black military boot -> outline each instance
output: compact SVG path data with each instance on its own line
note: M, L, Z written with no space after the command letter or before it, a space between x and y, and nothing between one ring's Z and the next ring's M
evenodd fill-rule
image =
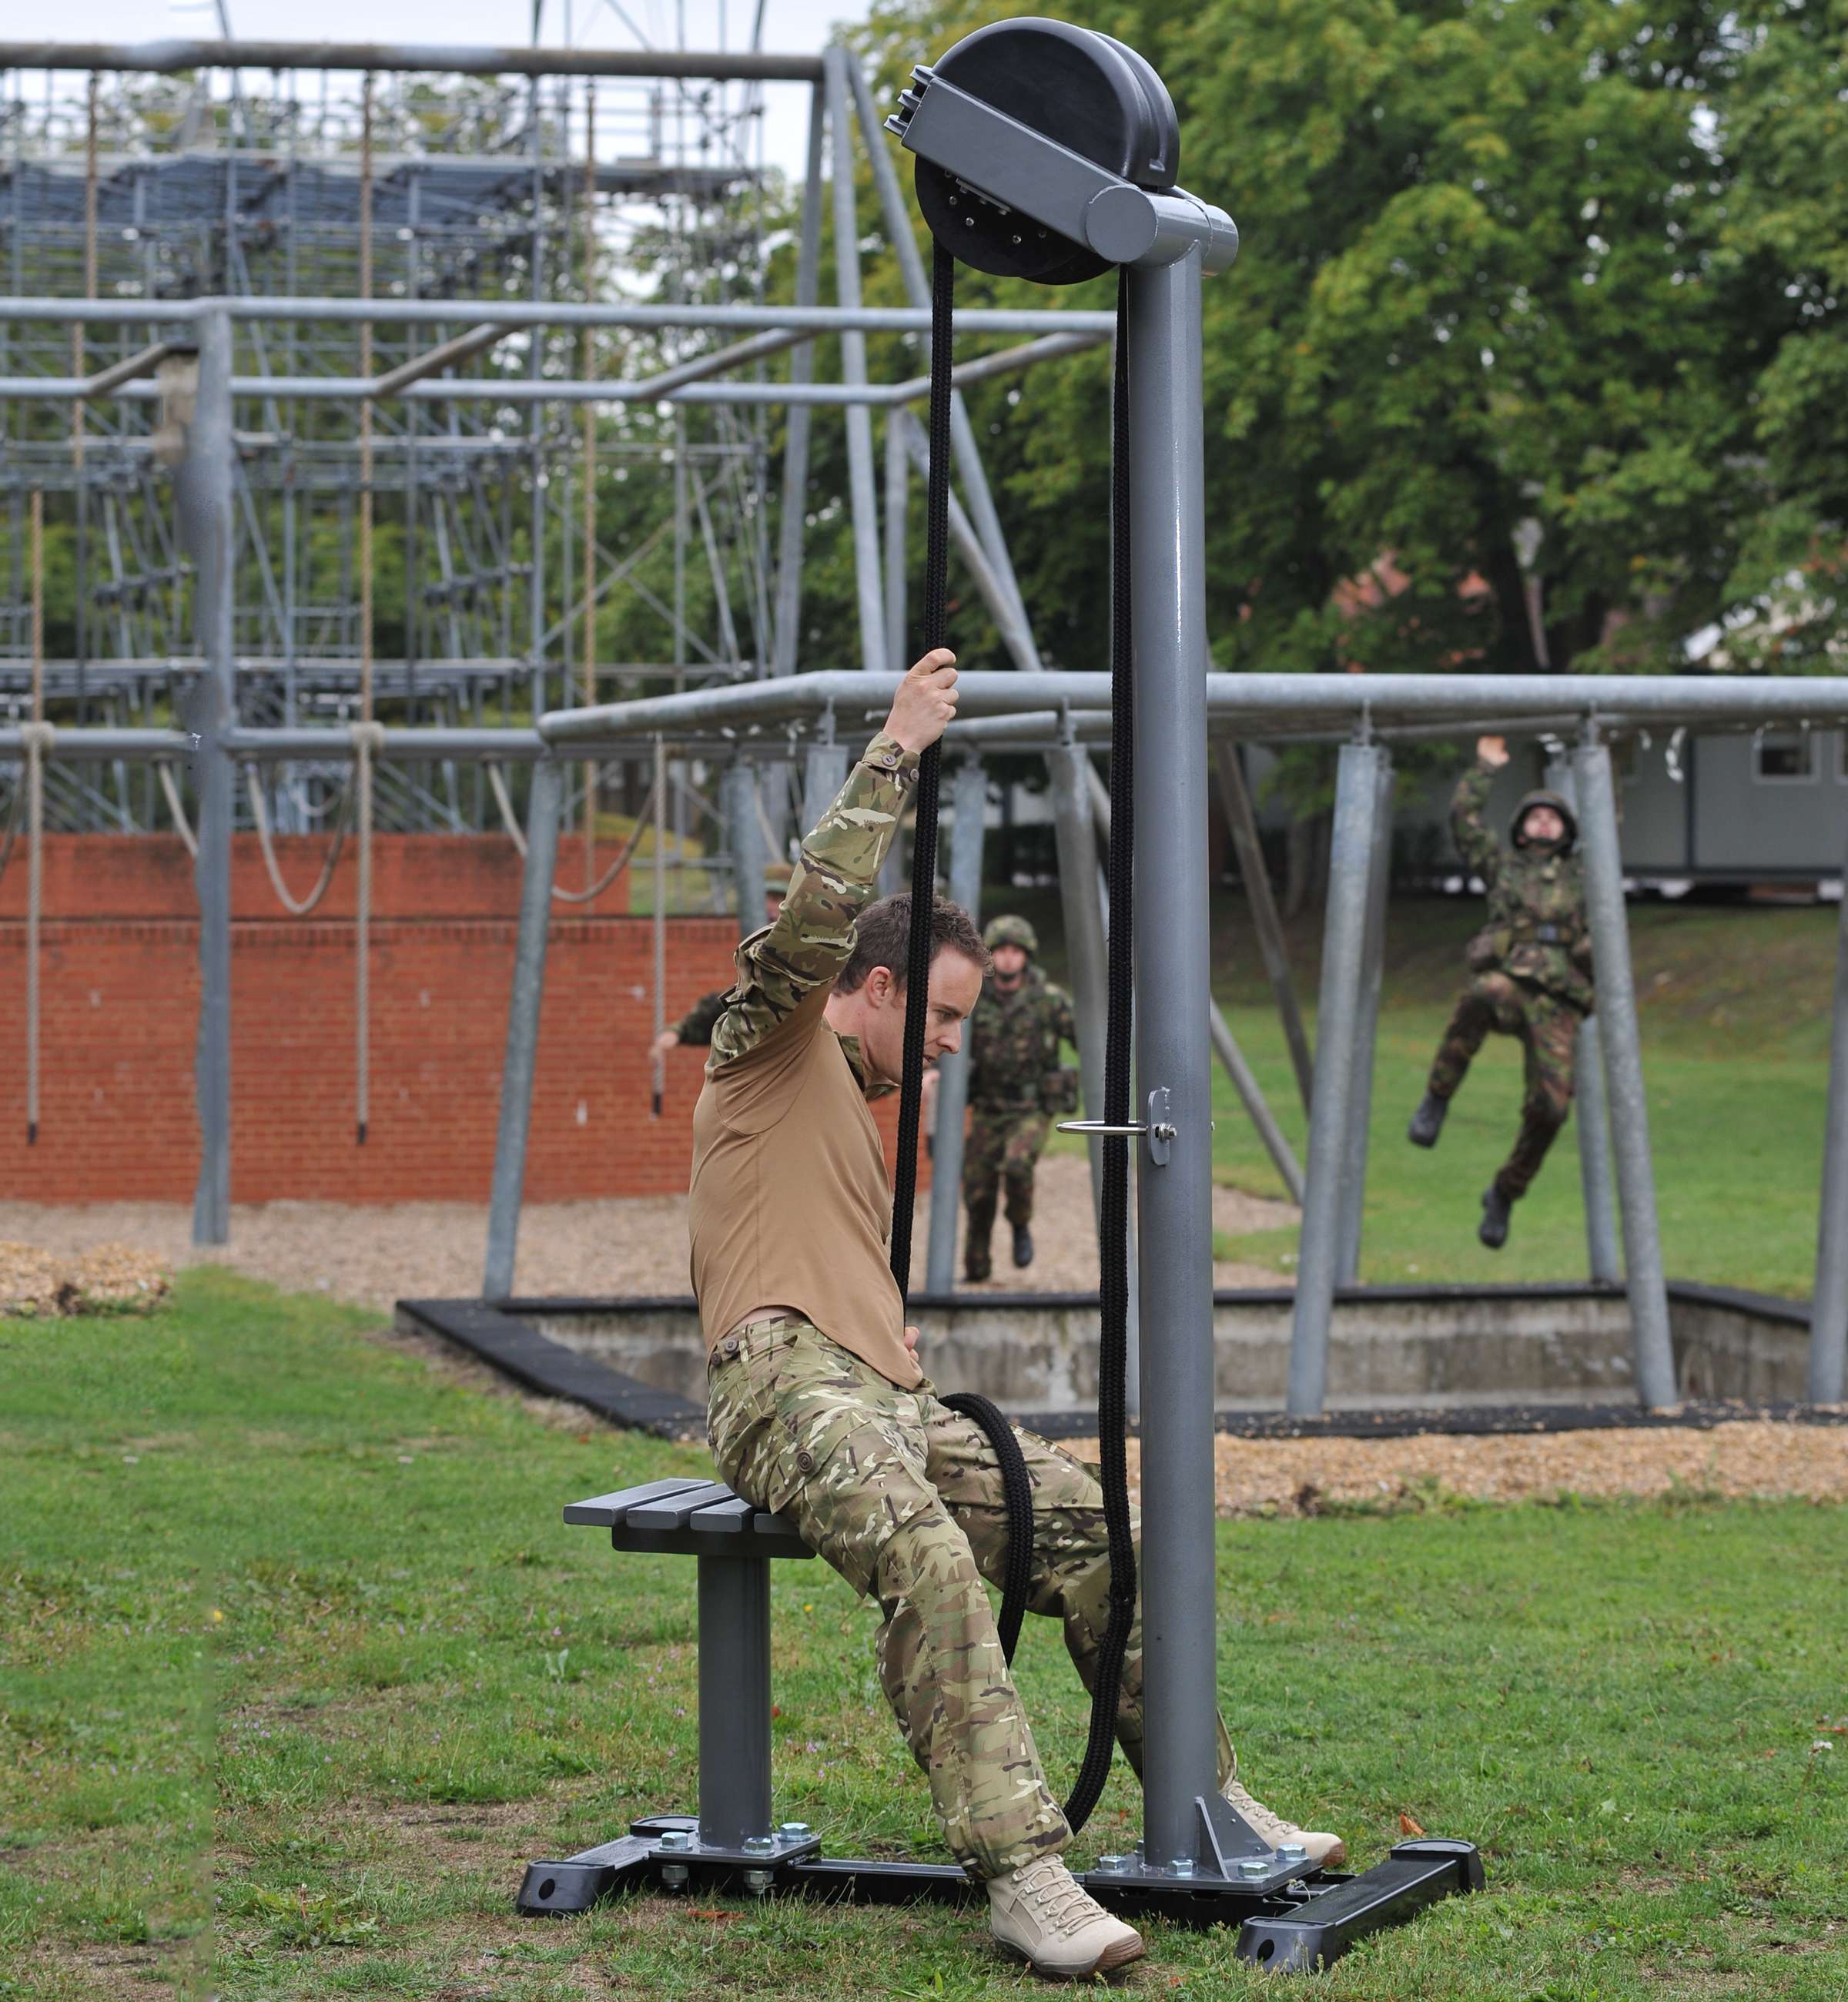
M1487 1248L1498 1250L1505 1243L1508 1233L1512 1202L1502 1191L1498 1183L1492 1183L1482 1199L1483 1214L1478 1232L1480 1241Z
M1428 1149L1435 1146L1447 1113L1448 1100L1428 1090L1415 1111L1410 1123L1407 1136L1411 1143Z
M1023 1223L1013 1226L1013 1263L1016 1268L1024 1268L1032 1264L1034 1257L1034 1247L1029 1227Z

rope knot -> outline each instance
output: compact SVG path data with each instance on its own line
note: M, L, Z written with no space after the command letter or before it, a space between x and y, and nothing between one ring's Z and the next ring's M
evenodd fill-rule
M385 750L385 727L375 720L367 720L350 724L350 740L356 752L374 760L382 757Z
M44 758L50 754L56 741L57 731L53 724L42 720L26 720L19 726L22 748L30 757Z

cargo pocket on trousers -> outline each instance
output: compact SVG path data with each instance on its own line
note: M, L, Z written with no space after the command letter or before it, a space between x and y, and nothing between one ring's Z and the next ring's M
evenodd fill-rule
M924 1474L922 1442L908 1442L901 1432L861 1405L839 1404L802 1415L797 1425L786 1429L779 1414L772 1477L779 1509L794 1520L804 1541L863 1595L872 1590L880 1554L894 1532L916 1517L941 1505Z

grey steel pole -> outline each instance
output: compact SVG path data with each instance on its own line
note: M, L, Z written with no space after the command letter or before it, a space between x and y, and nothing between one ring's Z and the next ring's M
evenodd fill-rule
M865 404L849 405L845 413L856 591L863 665L871 671L887 668L871 413ZM823 54L832 157L832 199L838 298L842 307L856 310L862 304L853 137L849 112L846 51L833 45ZM867 381L865 337L857 330L843 330L839 335L842 378L851 387L863 386Z
M1285 1031L1304 1111L1309 1111L1313 1097L1313 1059L1287 958L1281 921L1263 856L1253 804L1236 744L1222 740L1215 745L1215 770L1222 804L1233 844L1260 950Z
M966 1045L957 1054L940 1061L933 1153L933 1181L927 1250L926 1291L945 1295L954 1289L968 1081L969 1052ZM950 804L953 818L948 895L979 923L987 780L980 758L971 756L956 765L950 781Z
M527 825L527 846L511 997L483 1289L486 1299L505 1299L512 1291L525 1164L563 783L561 766L545 759L533 766Z
M811 406L797 403L788 410L786 431L774 626L773 672L780 676L794 673L799 657L800 589L811 418ZM818 85L812 94L796 284L796 304L811 308L816 303L823 201L822 159L825 124L825 94ZM811 381L814 363L813 343L798 343L790 358L790 381L800 385Z
M1209 1032L1214 1048L1271 1159L1285 1184L1292 1201L1301 1205L1305 1191L1302 1170L1287 1139L1271 1114L1260 1086L1218 1003L1209 994L1207 1003Z
M1357 1283L1364 1220L1365 1189L1390 871L1393 776L1389 755L1382 750L1378 769L1376 814L1360 987L1355 1026L1355 1046L1346 1145L1344 1151L1337 1274L1338 1286Z
M1339 1255L1341 1219L1341 1193L1347 1149L1355 1041L1371 886L1372 847L1378 823L1379 771L1386 755L1376 745L1351 743L1343 747L1339 758L1316 1034L1316 1054L1286 1407L1294 1415L1317 1415L1325 1405L1330 1329Z
M1055 805L1056 849L1068 962L1077 1030L1084 1117L1102 1119L1107 1006L1107 941L1098 881L1097 844L1089 791L1087 753L1069 742L1046 754ZM1088 1142L1094 1212L1101 1196L1102 1142L1094 1135Z
M727 835L731 853L737 898L737 915L740 938L747 937L762 927L766 863L762 832L759 822L755 776L750 764L742 759L734 761L725 775Z
M1810 1402L1820 1404L1839 1404L1843 1399L1845 1350L1848 1350L1848 895L1845 895L1839 925L1830 1070L1811 1317L1808 1390Z
M1586 1233L1588 1274L1595 1283L1618 1283L1623 1277L1611 1167L1610 1128L1601 1029L1595 1013L1583 1021L1578 1036L1574 1065L1575 1126ZM1548 766L1546 782L1578 812L1577 778L1568 759Z
M1200 251L1163 267L1128 270L1137 881L1135 931L1138 1115L1173 1125L1165 1165L1153 1164L1145 1144L1137 1146L1142 1431L1142 1603L1145 1644L1145 1851L1151 1862L1198 1855L1197 1798L1215 1792L1214 1354L1211 1240L1211 1054L1203 998L1210 990L1209 916L1206 859L1206 630Z
M1675 1377L1658 1226L1640 1036L1624 898L1622 863L1609 750L1593 738L1574 753L1595 968L1616 1153L1637 1391L1646 1406L1667 1407L1676 1402Z
M884 575L886 657L890 664L905 663L907 602L906 546L908 505L908 466L906 439L910 419L903 409L892 408L886 415Z
M231 1162L231 1032L230 869L235 776L221 739L236 723L234 640L232 330L228 315L218 309L202 314L197 323L199 346L196 399L175 481L180 532L195 569L194 626L205 670L195 681L187 706L187 722L196 742L195 779L199 814L195 877L200 912L199 950L201 984L195 1062L195 1093L203 1146L194 1207L193 1242L200 1245L225 1243L229 1234Z

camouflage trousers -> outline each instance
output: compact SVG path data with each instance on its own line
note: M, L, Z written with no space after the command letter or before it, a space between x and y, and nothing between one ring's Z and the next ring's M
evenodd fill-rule
M738 1494L795 1522L802 1538L859 1592L876 1596L885 1618L875 1643L880 1683L929 1787L947 1845L971 1874L985 1881L1065 1847L1071 1833L1042 1771L1032 1732L1002 1654L985 1581L1001 1584L1008 1541L999 1463L980 1429L939 1402L929 1383L904 1391L808 1324L786 1319L727 1338L713 1352L709 1379L709 1431L719 1474ZM1082 1682L1090 1687L1107 1618L1108 1557L1101 1494L1094 1475L1075 1460L1023 1431L1035 1516L1030 1610L1062 1623L1065 1644ZM1118 1741L1139 1774L1142 1746L1141 1626L1138 1620L1124 1662L1117 1723ZM1221 1726L1221 1782L1233 1769L1231 1746Z
M1520 1125L1513 1149L1495 1177L1496 1186L1511 1202L1525 1193L1568 1116L1573 1091L1575 1041L1582 1016L1566 1001L1501 971L1478 975L1460 996L1429 1075L1428 1090L1446 1100L1456 1091L1489 1031L1519 1038L1525 1054L1525 1086Z
M999 1195L1004 1189L1007 1221L1017 1229L1027 1226L1032 1219L1035 1167L1047 1140L1050 1122L1046 1114L1035 1108L978 1107L973 1112L964 1157L962 1194L968 1212L964 1268L971 1278L986 1278L991 1268L990 1246Z

